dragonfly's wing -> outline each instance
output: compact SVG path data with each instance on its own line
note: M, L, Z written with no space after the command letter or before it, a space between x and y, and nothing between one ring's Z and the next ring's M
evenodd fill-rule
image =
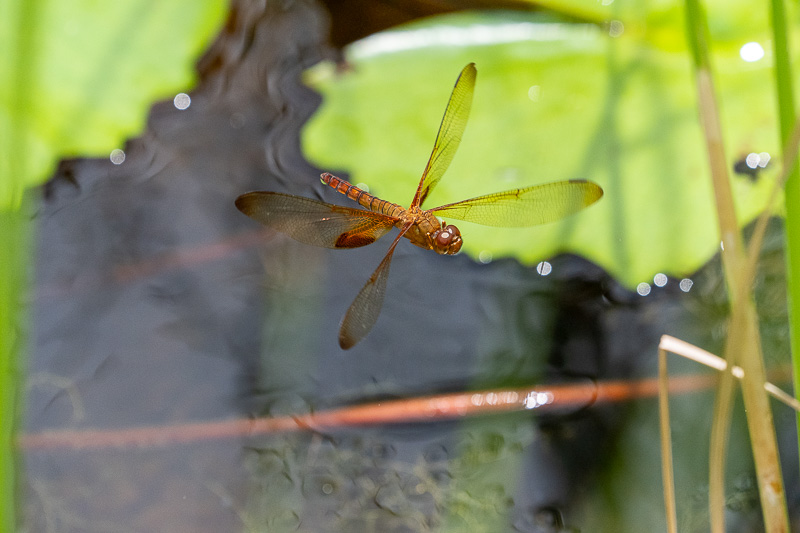
M470 63L461 72L453 90L442 120L432 152L413 200L412 206L421 206L440 180L451 162L460 143L469 116L477 72L474 63Z
M375 212L333 205L303 197L273 192L257 191L241 195L235 201L236 207L245 214L270 228L282 232L303 243L328 248L354 248L370 244L386 234L393 226L397 219Z
M391 260L395 249L400 239L413 224L407 224L395 239L382 261L358 294L344 316L340 327L339 338L340 347L345 350L352 347L365 337L377 321L384 299Z
M604 191L597 184L583 180L569 180L495 193L441 206L431 211L437 216L472 222L489 226L504 227L526 227L552 222L574 213L592 204L602 197Z

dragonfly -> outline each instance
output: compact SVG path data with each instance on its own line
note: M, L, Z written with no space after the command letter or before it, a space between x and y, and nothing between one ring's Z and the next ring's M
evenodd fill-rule
M601 186L586 180L561 181L489 194L424 210L424 204L447 170L461 141L470 112L477 73L474 63L469 63L461 72L452 91L430 156L409 208L379 198L346 181L326 172L321 175L321 181L359 204L363 209L335 205L304 197L269 191L248 192L238 197L234 203L241 212L270 228L286 234L301 243L335 249L352 249L372 244L395 227L400 229L382 260L358 294L341 321L338 340L342 350L352 348L368 334L376 322L384 301L391 260L398 242L404 237L416 246L442 254L454 255L461 249L463 241L459 228L436 217L444 217L495 227L527 227L552 222L577 212L599 200L604 195Z

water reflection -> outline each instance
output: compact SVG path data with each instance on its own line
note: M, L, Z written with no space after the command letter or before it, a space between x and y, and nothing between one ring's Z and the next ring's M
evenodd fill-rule
M654 522L660 517L658 463L652 402L583 409L566 417L540 414L544 409L463 420L352 428L308 427L295 434L216 433L215 421L245 420L246 416L303 414L371 399L414 398L442 391L476 391L478 384L501 392L509 383L541 384L587 376L624 379L653 371L654 343L667 326L711 343L702 290L680 300L639 299L593 265L569 255L550 259L531 269L508 259L480 267L462 255L444 265L439 257L401 256L387 295L385 329L360 350L344 357L334 344L338 317L385 250L354 252L355 257L276 241L273 235L256 234L232 206L233 198L247 188L283 187L296 193L314 189L318 174L300 154L297 133L320 99L299 84L299 69L322 56L321 7L292 2L257 20L263 32L243 23L249 49L242 57L238 33L224 50L244 63L213 72L211 81L228 88L224 101L195 100L192 114L154 111L147 139L129 145L126 165L112 168L106 161L78 161L73 179L59 181L42 207L27 432L67 428L90 439L94 427L130 436L101 449L87 447L23 448L26 472L25 531L107 531L121 524L135 531L292 531L303 527L320 531L445 531L550 531L566 522L586 531L638 531L642 521L627 523L619 516L641 516L642 508L656 507ZM675 438L689 437L689 451L709 425L696 407L709 399L696 394L688 399ZM542 391L516 397L533 408L551 401ZM696 484L705 454L699 454L683 474ZM493 391L473 401L494 405L514 397ZM147 429L179 427L188 430L147 440ZM781 329L786 330L780 306L770 300ZM687 277L678 284L685 293L693 284Z

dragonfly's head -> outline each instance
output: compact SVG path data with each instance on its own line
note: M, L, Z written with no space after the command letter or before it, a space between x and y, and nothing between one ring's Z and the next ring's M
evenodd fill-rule
M438 230L432 235L433 249L440 254L452 255L458 253L462 245L462 240L459 229L456 226L443 224L441 229Z

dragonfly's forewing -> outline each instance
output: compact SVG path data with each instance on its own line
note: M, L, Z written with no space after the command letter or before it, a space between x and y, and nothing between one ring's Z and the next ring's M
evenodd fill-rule
M604 191L597 184L583 180L571 180L551 183L486 195L438 207L432 210L436 216L444 217L498 227L526 227L553 222L576 212L594 203L602 197Z
M477 72L474 63L469 63L461 72L453 90L441 123L432 152L411 205L420 207L440 180L451 162L460 143L469 116Z
M395 249L401 238L413 224L408 224L403 228L395 239L382 261L358 294L344 316L340 327L339 342L341 348L346 350L352 347L365 337L375 324L380 313L384 299L391 260Z
M303 197L273 192L257 191L241 195L236 200L236 206L240 211L268 227L284 233L303 243L328 248L354 248L370 244L384 235L393 227L396 219L379 213L333 205Z

